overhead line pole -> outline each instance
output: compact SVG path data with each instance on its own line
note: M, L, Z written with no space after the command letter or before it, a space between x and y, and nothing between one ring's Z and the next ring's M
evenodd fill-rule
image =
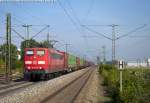
M109 25L112 27L112 62L114 62L116 58L116 38L115 27L119 25L111 24L113 25Z
M48 32L47 36L48 48L50 48L50 40L49 29L49 25L48 27Z
M5 69L6 77L6 82L9 82L9 78L10 80L9 76L11 75L11 15L12 14L8 13L6 15L6 71Z
M102 47L103 51L102 49L103 55L103 62L105 65L106 59L106 50L104 49L106 49L105 45L103 46Z
M127 33L118 37L116 37L115 28L116 26L120 26L118 25L113 24L111 25L80 25L82 26L86 27L84 28L86 29L101 36L110 40L112 40L112 61L116 60L115 59L115 54L116 56L115 52L116 54L115 50L116 52L115 41L124 37L129 36L129 34L131 34L141 29L142 29L148 25L146 24L145 24L132 30L133 31L130 31ZM94 30L87 27L88 26L111 26L112 28L112 38L110 38Z
M68 51L68 46L72 44L66 44L68 43L65 44L66 54Z
M26 47L29 47L29 28L33 25L24 24L26 25L21 25L26 28L26 34L27 32L26 41L27 39L26 43Z

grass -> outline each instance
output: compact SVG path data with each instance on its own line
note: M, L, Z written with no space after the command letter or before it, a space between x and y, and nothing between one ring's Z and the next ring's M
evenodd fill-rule
M115 66L111 65L101 65L99 68L100 75L101 74L104 78L104 85L106 85L111 98L113 98L113 102L116 103L149 103L150 99L150 69L135 68L133 69L130 68L123 70L123 90L121 93L119 90L119 71Z

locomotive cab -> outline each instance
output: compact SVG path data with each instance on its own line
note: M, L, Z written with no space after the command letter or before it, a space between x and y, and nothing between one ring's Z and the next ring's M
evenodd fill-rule
M47 61L48 57L47 54L48 56L47 50L44 48L27 48L25 49L24 60L24 64L25 74L27 74L31 76L35 76L35 75L39 77L43 74L45 74L46 71L44 70L47 70L48 65ZM29 78L31 78L30 76Z

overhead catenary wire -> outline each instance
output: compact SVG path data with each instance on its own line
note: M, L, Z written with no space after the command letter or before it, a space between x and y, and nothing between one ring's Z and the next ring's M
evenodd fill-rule
M20 6L20 7L25 13L26 14L31 18L31 17L37 20L39 20L37 21L41 24L43 24L43 19L42 19L37 16L33 15L32 11L28 9L23 8L23 5Z
M69 0L66 0L71 10L73 15L77 22L81 25L81 23L78 17L77 16L77 15L74 10Z
M69 14L65 8L60 1L61 0L57 0L58 2L58 3L66 15L75 27L78 31L78 27L76 23Z
M11 30L17 34L21 39L26 40L22 35L15 30L16 29L11 28Z
M12 19L13 19L22 25L14 25L11 27L19 27L20 26L21 27L23 25L27 25L25 23L13 16ZM37 36L35 35L37 35L43 31L43 28L42 30L38 32L38 33L33 36L33 38ZM17 31L13 29L12 31L14 31L18 36L20 33L17 32ZM45 24L43 25L35 25L37 24L31 26L47 26ZM6 13L2 10L0 10L1 13L5 14ZM21 35L20 36L22 39L25 38L23 36L21 37ZM44 30L45 30L45 29L44 28Z
M84 28L90 31L103 37L107 39L112 40L112 38L108 37L103 34L96 31L92 29L91 29L88 27L84 25L82 25Z
M14 16L10 17L16 21L21 24L26 24L20 20L13 15ZM2 10L1 10L0 11L0 12L4 14L5 16L6 12Z
M81 29L83 28L82 24L80 20L74 10L69 0L66 0L71 10L74 17L79 25L80 25ZM87 49L88 51L89 46L88 45L88 41L86 37L84 37L85 33L83 30L79 33L83 34L83 36L82 36L85 42ZM95 0L92 0L91 4L92 3L93 5L94 1ZM90 9L90 8L89 7L89 9Z
M74 10L69 0L66 0L72 12L73 16L74 17L81 28L82 30L82 25L81 27L82 24L80 20ZM88 40L83 36L83 38L85 42L87 49L87 51L89 46L88 45ZM85 35L85 32L83 30L79 32L82 33L80 34Z
M143 25L132 30L127 33L120 36L115 39L117 40L130 35L135 32L146 27L148 25L146 24Z
M84 18L83 17L83 22L85 22L89 16L89 15L91 12L92 11L95 0L91 0L89 7L87 10L87 11Z
M67 2L72 12L74 17L75 17L76 21L74 21L74 20L70 15L66 9L62 4L60 1L61 0L58 0L58 2L60 6L63 10L66 15L75 27L76 29L81 35L84 34L83 30L82 32L80 28L78 28L78 26L83 27L81 25L81 23L74 10L70 2L67 0ZM78 24L79 24L80 25L78 25Z
M37 33L33 36L31 37L32 39L39 35L41 32L50 27L49 26L48 24L47 26L42 29Z
M82 27L81 24L80 20L79 19L74 11L74 10L71 5L69 1L68 4L69 4L74 16L75 16L75 18L77 22L77 24L72 17L70 15L66 9L62 4L60 1L61 0L58 0L58 2L60 6L63 10L66 15L72 23L76 29L80 34L84 34L78 27L78 26ZM79 26L78 24L79 22Z
M102 34L100 35L108 39L112 40L112 61L116 60L115 59L115 41L122 38L127 36L145 27L146 26L148 25L145 24L139 27L134 29L135 30L130 31L127 33L118 37L115 36L115 26L119 26L117 25L113 25L115 24L111 25L87 25L90 26L111 26L112 28L112 38L110 38ZM95 33L98 34L100 34L98 32L94 30L89 28L85 25L83 25L84 27L90 31Z
M146 35L143 35L139 36L128 36L131 38L150 38L150 36Z

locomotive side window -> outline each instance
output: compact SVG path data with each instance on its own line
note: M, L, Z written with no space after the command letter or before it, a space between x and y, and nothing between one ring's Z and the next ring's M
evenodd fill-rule
M26 53L26 55L33 55L34 54L33 50L27 50Z
M41 56L44 55L45 55L45 51L43 50L37 50L37 55Z
M59 54L54 53L50 56L52 56L52 58L57 59L62 59L63 57L63 56Z

